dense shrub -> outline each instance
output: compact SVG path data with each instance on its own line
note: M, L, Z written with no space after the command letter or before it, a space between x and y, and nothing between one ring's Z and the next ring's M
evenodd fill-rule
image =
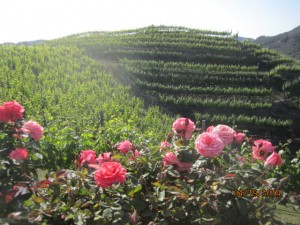
M121 140L117 143L111 145L111 150L100 154L91 149L87 149L78 154L74 163L75 170L64 169L48 173L44 180L36 180L35 168L43 157L38 151L38 145L29 131L24 129L24 121L20 118L1 123L1 204L1 221L7 222L39 224L222 224L282 224L272 216L277 204L289 201L297 206L300 195L286 193L283 187L288 179L288 174L280 174L278 168L286 166L290 163L284 160L283 154L267 140L252 140L245 135L225 125L211 126L206 131L202 131L196 127L192 121L187 118L179 118L173 124L172 129L174 133L169 133L165 139L157 146L138 145L129 140Z

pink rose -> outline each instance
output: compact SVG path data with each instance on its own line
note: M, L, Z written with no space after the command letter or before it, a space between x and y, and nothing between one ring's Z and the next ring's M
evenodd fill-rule
M278 153L274 152L266 159L266 160L264 164L265 168L267 166L280 166L282 165L282 161L281 157Z
M179 172L190 170L191 166L192 168L192 163L185 163L181 162L173 152L169 152L164 155L163 161L163 165L166 166L171 165L175 166L175 169Z
M219 138L223 141L225 147L229 145L233 142L234 138L235 131L230 127L226 125L224 125L220 124L222 125L218 125L211 131L214 133L218 134Z
M9 157L10 159L20 161L24 159L27 159L29 154L27 150L26 149L18 148L10 152Z
M220 154L224 147L224 143L223 142L216 133L210 132L204 132L198 136L195 142L195 147L199 154L206 157L212 157L216 156Z
M127 154L130 150L133 150L133 145L130 141L126 140L122 142L121 142L118 147L118 151L119 149L123 154Z
M135 149L135 150L131 156L130 155L130 160L134 160L134 158L138 157L140 154L138 150L139 149Z
M100 165L104 163L104 162L108 162L113 161L111 157L111 153L110 152L106 152L106 153L99 154L98 158L96 160Z
M261 139L254 141L252 148L252 156L255 160L256 159L263 161L268 157L269 153L272 153L274 151L274 147L273 147L271 142Z
M96 152L95 154L94 150L84 150L80 153L79 160L79 164L82 165L86 163L89 164L95 164L97 163L96 156Z
M240 145L245 141L245 134L240 132L239 133L235 133L235 136L234 137L237 144Z
M173 152L168 152L170 153L166 153L164 156L163 160L163 164L164 166L177 164L180 163L179 159L177 157Z
M186 118L179 118L174 122L172 126L172 130L178 135L186 139L190 139L192 136L193 131L195 130L195 126L193 122L190 119Z
M212 132L212 130L216 127L214 126L209 126L208 128L207 126L206 132Z
M43 129L37 122L33 121L28 121L24 123L21 129L21 130L24 134L28 134L36 141L40 139L42 137L43 133Z
M162 141L160 144L160 148L162 149L166 149L170 147L171 147L170 143L167 141Z
M25 110L23 106L21 106L18 102L14 101L10 102L4 102L0 107L0 122L5 123L10 122L14 122L17 120L21 119Z
M116 162L104 162L100 167L99 169L95 171L94 175L94 179L95 179L97 185L103 188L105 188L109 186L111 186L115 183L121 183L125 182L126 178L126 169L122 167L120 163Z

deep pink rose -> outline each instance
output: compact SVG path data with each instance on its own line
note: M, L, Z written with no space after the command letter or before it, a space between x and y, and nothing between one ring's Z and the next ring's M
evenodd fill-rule
M230 127L229 126L220 124L221 125L217 125L212 131L214 133L218 134L219 138L223 141L225 147L229 145L233 142L234 138L235 131Z
M79 164L82 165L86 163L89 164L96 164L97 162L96 158L96 154L94 150L84 150L80 153L79 160Z
M10 102L4 102L0 107L0 122L5 123L10 122L14 122L17 120L21 119L25 110L23 106L21 106L18 102L14 101Z
M263 161L266 160L270 153L274 152L274 148L271 142L261 139L254 141L252 148L252 156L255 160L256 159Z
M212 130L216 127L214 126L209 126L208 128L207 126L206 132L212 132Z
M9 157L10 159L19 161L25 159L27 159L29 154L27 150L26 149L18 148L10 152Z
M266 159L266 160L264 164L265 168L267 166L280 166L282 165L282 161L281 157L278 153L274 152Z
M133 150L133 145L130 141L126 140L122 142L121 142L118 147L118 150L124 154L126 154L131 150Z
M95 179L97 185L103 188L105 188L109 186L111 186L115 183L121 183L125 182L126 178L126 170L120 163L116 162L104 162L100 167L99 169L95 171L94 175L94 179Z
M25 122L22 127L21 130L24 134L28 134L36 141L40 139L42 137L43 133L43 129L37 122L33 121L30 120L30 121Z
M245 141L245 134L240 132L239 133L235 133L235 136L234 137L237 144L240 145Z
M174 122L172 126L172 130L178 135L186 139L190 139L192 136L192 134L195 129L195 125L190 119L186 118L179 118Z
M210 132L204 132L198 136L195 142L195 147L199 154L206 157L212 157L216 156L220 154L224 147L224 143L223 142L216 133Z

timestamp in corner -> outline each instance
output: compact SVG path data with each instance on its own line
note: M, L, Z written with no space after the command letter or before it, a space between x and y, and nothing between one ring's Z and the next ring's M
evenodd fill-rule
M281 191L277 189L244 189L246 190L240 189L236 189L238 190L234 190L233 193L236 197L260 197L258 196L267 197L281 197Z

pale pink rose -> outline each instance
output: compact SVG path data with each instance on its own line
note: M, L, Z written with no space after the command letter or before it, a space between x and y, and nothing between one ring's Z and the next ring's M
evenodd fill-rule
M172 126L172 130L179 136L180 136L186 139L190 139L192 136L192 134L196 127L195 126L195 125L190 119L186 118L179 118L174 122Z
M229 145L233 142L234 138L235 131L230 127L229 126L220 124L221 125L217 125L212 131L214 133L218 134L220 138L223 142L225 147Z
M10 122L14 122L22 118L25 110L23 106L21 106L18 102L14 101L10 102L4 102L0 107L0 122L5 123Z
M43 127L40 126L37 122L33 121L30 120L30 121L25 122L22 127L21 130L24 134L29 134L35 141L40 140L43 134Z
M126 178L126 170L120 163L116 162L104 162L100 167L99 169L95 171L94 175L94 179L95 179L97 185L103 188L105 188L109 186L111 186L115 183L121 183L125 182Z
M252 156L255 160L256 159L263 161L266 160L270 153L272 153L274 151L274 147L271 142L261 139L254 141L252 148Z
M135 209L133 213L129 215L130 221L131 221L133 225L137 225L138 224L137 219L137 212Z
M170 143L167 141L162 141L160 144L160 148L162 149L166 149L170 147L171 147Z
M108 162L113 161L111 157L111 153L110 152L106 152L106 153L99 154L98 158L96 160L100 165L104 163L104 162Z
M119 142L118 151L119 149L121 153L126 154L131 150L133 150L133 145L130 141L126 140L124 141L120 143Z
M27 150L26 149L18 148L10 152L9 157L10 159L20 161L24 159L27 159L29 154Z
M96 164L97 162L96 158L96 154L94 150L83 150L80 154L79 159L79 163L80 165L87 164Z
M212 130L216 127L214 126L209 126L208 128L207 126L206 132L212 132Z
M237 144L240 145L245 141L245 134L240 132L239 133L235 133L235 136L234 137Z
M241 156L239 156L238 155L237 160L240 164L244 164L245 163L245 159Z
M265 168L267 166L280 166L282 165L282 161L281 157L278 153L274 152L266 159L266 160L264 164Z
M198 136L195 142L195 147L199 154L206 157L212 157L216 156L220 154L224 147L224 143L223 142L216 133L210 132L204 132Z
M176 155L172 152L168 152L170 153L166 153L164 156L163 161L164 166L170 165L179 164L180 162Z

